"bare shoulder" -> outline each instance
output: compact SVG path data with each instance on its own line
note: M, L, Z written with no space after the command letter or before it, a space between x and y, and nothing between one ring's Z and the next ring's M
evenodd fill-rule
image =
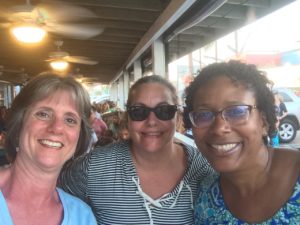
M278 165L280 165L281 169L285 168L286 169L291 169L297 173L298 174L300 174L300 150L294 149L276 149L275 151L274 149L273 162L276 163Z

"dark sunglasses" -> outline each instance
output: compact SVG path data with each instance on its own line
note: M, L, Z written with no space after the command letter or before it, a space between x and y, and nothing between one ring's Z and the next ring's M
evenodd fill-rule
M166 121L169 120L173 119L177 110L177 105L160 105L153 108L148 107L144 106L129 106L127 109L127 111L129 116L132 121L142 121L148 118L149 115L151 111L154 112L155 116L160 120Z

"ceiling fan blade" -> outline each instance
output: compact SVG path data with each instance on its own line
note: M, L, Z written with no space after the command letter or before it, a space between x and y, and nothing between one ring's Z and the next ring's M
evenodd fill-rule
M82 21L92 19L98 17L93 12L86 8L70 4L71 3L64 3L60 1L53 1L49 2L45 1L44 3L39 3L34 9L39 11L45 16L47 20L55 22L71 22Z
M94 65L98 64L98 62L94 60L89 59L88 57L78 56L66 56L62 58L67 61L72 63L76 63L90 65Z
M96 36L102 33L104 29L98 26L99 25L83 24L58 24L52 23L54 24L47 23L46 27L45 27L48 32L51 32L62 36L69 37L75 39L88 39Z

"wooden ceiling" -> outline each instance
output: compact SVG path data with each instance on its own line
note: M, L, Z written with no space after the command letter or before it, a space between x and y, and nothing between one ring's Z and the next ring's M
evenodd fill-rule
M127 65L128 61L136 51L136 47L141 44L141 40L149 34L149 30L162 13L174 2L186 2L182 0L66 0L62 2L77 6L84 7L97 15L83 22L104 28L101 34L86 40L49 33L44 42L34 45L26 45L18 43L11 35L7 29L1 25L7 21L7 16L3 15L2 11L12 6L25 4L27 0L0 0L0 75L0 80L6 81L17 84L25 81L43 71L50 69L49 62L44 61L49 57L49 53L56 50L54 43L57 40L63 40L62 50L74 56L84 56L97 61L97 65L71 64L70 73L81 74L87 77L86 81L106 83L112 82ZM167 58L173 60L218 38L249 23L249 13L257 19L293 1L291 0L215 0L210 1L204 0L197 0L191 8L162 35L168 47ZM34 6L40 3L52 4L57 7L59 1L49 0L33 0L29 2Z
M49 57L49 53L56 50L54 43L55 40L63 40L63 44L61 50L68 52L71 56L84 56L99 62L95 65L72 64L71 72L83 74L88 77L90 81L108 83L113 79L120 70L137 44L169 3L171 0L71 0L62 2L87 8L97 16L84 21L85 22L105 29L101 34L86 40L80 40L49 33L45 41L40 44L30 45L19 44L12 36L7 28L0 27L0 70L2 74L0 80L10 81L14 83L23 82L26 77L30 77L49 69L49 62L44 61ZM27 0L15 0L5 1L5 5L1 0L0 10L13 6L25 4ZM53 4L54 6L58 1L47 0L41 1L31 0L31 5L35 6L41 3ZM0 11L0 23L7 22L7 18Z

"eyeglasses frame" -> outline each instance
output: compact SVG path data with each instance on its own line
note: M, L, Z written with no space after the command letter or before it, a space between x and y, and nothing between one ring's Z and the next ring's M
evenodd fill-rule
M250 115L253 109L258 109L257 105L254 105L243 104L239 105L231 105L226 107L221 110L218 111L214 110L206 110L213 113L213 118L211 122L208 126L200 127L195 125L192 114L195 112L197 112L197 110L194 110L189 113L189 117L191 122L194 127L198 128L202 128L210 126L215 120L218 115L220 114L222 119L226 122L230 124L230 122L225 118L224 114L223 114L226 109L236 106L246 106L248 107L249 115Z

